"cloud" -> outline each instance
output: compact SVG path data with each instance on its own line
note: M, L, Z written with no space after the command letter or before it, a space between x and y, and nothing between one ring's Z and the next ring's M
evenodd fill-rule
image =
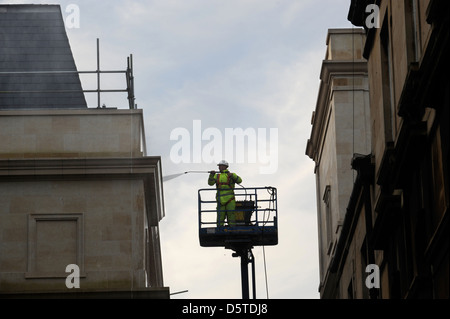
M81 70L96 70L96 38L100 38L102 69L125 69L127 55L133 54L137 105L143 109L148 154L161 156L164 176L191 170L208 170L217 168L214 164L199 163L175 164L169 156L175 141L170 141L170 134L176 127L192 131L193 120L201 120L203 129L213 127L224 133L226 128L278 128L278 167L275 174L260 174L259 167L262 163L236 163L230 168L243 177L245 186L277 186L279 198L279 246L265 247L266 267L270 298L317 298L319 284L316 204L314 164L304 153L311 128L310 119L315 106L318 91L320 66L326 50L325 38L328 28L349 26L346 18L349 0L324 0L320 2L309 0L239 0L221 1L199 0L115 0L107 1L68 0L59 2L64 7L71 3L79 5L81 14L80 29L69 29L68 34L77 66ZM198 241L197 214L197 189L208 187L205 174L187 174L164 183L164 192L166 216L161 222L160 229L164 282L174 292L189 289L188 293L177 295L173 298L241 298L239 259L231 257L231 251L220 248L201 248ZM256 259L258 298L266 297L264 259L261 246L254 249ZM113 94L102 97L107 104L123 108L127 106L126 96ZM120 80L105 78L103 84L121 86ZM95 81L83 80L83 85L96 85ZM257 145L249 145L250 152L257 152ZM95 95L91 101L90 106L96 106Z
M253 165L245 164L233 165L232 169L242 176L246 186L275 186L279 189L280 245L266 248L266 261L271 298L282 298L317 297L318 277L317 245L310 245L317 240L317 221L315 213L315 185L312 161L304 155L306 140L310 130L310 117L315 105L318 86L318 75L325 48L321 46L324 40L313 42L308 50L297 51L298 47L290 44L291 39L275 39L286 25L292 25L293 20L283 26L279 17L277 21L270 20L267 25L277 25L277 29L273 30L266 26L259 29L254 26L242 32L232 24L228 31L216 32L222 28L221 22L233 19L237 23L238 17L229 17L222 11L224 18L218 18L219 24L210 27L216 31L213 38L212 31L196 30L196 25L187 24L184 36L192 43L185 55L179 57L180 69L175 63L172 75L163 76L163 80L170 82L160 101L155 101L164 107L156 112L147 114L146 123L161 123L151 118L172 119L163 127L147 125L148 139L165 146L155 148L161 150L166 174L175 173L193 169L214 169L215 165L188 164L176 165L170 160L170 132L179 127L192 131L193 120L201 119L203 129L212 126L224 133L226 128L273 127L279 129L279 169L274 175L261 175ZM184 175L165 184L165 199L171 204L167 208L167 217L162 222L163 254L165 265L170 265L166 272L171 280L168 284L179 286L180 282L186 282L177 290L190 289L188 293L177 298L202 298L206 296L240 298L239 260L231 258L231 252L218 248L199 248L193 213L197 210L196 189L207 187L206 177ZM258 296L265 296L262 266L261 248L255 248L258 253L257 260ZM170 40L170 44L182 48L186 42L175 43L179 36L176 24L168 26L175 37ZM183 268L196 269L183 279L174 273L181 271L171 268L177 263ZM233 285L221 275L226 273L233 273ZM196 282L198 290L187 287L192 280ZM214 49L214 45L224 48L224 52ZM176 226L168 220L177 219ZM216 286L224 287L218 292ZM183 229L181 225L191 224ZM305 281L311 282L306 288ZM206 62L202 65L200 57ZM211 44L205 47L204 42Z

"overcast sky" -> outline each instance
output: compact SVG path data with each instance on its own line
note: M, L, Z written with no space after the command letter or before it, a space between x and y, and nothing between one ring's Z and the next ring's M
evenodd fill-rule
M266 290L263 251L261 247L254 247L258 298L318 298L319 276L314 162L305 155L306 143L311 131L311 116L316 104L321 64L325 56L327 29L332 28L352 28L346 18L351 0L137 0L8 1L0 0L0 3L60 3L65 19L73 22L71 3L79 7L79 27L66 28L78 70L96 70L96 39L100 38L101 68L105 70L126 69L126 57L133 53L136 103L144 112L147 148L148 155L162 156L163 176L193 170L211 170L217 167L208 157L193 154L193 143L200 143L202 151L208 141L194 141L193 130L212 128L221 133L225 142L225 129L250 129L258 133L257 141L267 141L265 154L257 152L257 145L247 145L244 161L229 157L230 170L242 177L244 186L272 186L278 189L279 245L265 248L268 291ZM241 298L240 260L231 256L232 251L221 248L203 248L199 246L197 223L197 189L208 187L206 174L188 174L164 183L165 217L161 222L160 229L164 282L173 292L189 290L172 298ZM190 160L180 163L172 152L178 141L171 139L171 134L189 131L191 140ZM110 94L101 99L108 106L127 108L126 95ZM101 80L106 88L125 87L124 79L113 76ZM83 89L95 89L95 80L82 76ZM96 96L86 95L90 107L96 107Z

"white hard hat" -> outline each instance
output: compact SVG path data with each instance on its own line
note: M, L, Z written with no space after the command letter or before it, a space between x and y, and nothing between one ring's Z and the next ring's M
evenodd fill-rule
M223 160L221 160L217 165L217 166L224 165L228 167L229 165L227 161Z

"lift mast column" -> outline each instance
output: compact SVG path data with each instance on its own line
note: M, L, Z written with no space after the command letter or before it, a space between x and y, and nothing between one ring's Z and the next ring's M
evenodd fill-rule
M248 264L251 263L252 265L252 283L253 299L256 299L256 288L255 273L255 269L254 256L252 252L252 248L247 249L243 249L239 250L232 254L233 257L241 257L241 275L242 295L242 299L249 299L249 283L248 268Z

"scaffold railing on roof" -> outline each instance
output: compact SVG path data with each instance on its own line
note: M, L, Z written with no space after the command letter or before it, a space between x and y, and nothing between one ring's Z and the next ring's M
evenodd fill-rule
M97 93L97 108L102 108L101 99L101 93L127 93L128 104L130 109L135 109L136 107L135 103L134 84L133 61L132 53L127 59L127 66L126 70L100 70L100 60L99 39L97 39L97 70L89 71L76 71L54 70L24 71L0 71L0 75L5 74L18 74L22 75L51 74L93 74L97 75L97 89L82 90L83 93ZM101 89L101 74L125 74L126 85L126 89ZM77 90L5 90L7 91L1 90L0 93L71 93L80 92Z

